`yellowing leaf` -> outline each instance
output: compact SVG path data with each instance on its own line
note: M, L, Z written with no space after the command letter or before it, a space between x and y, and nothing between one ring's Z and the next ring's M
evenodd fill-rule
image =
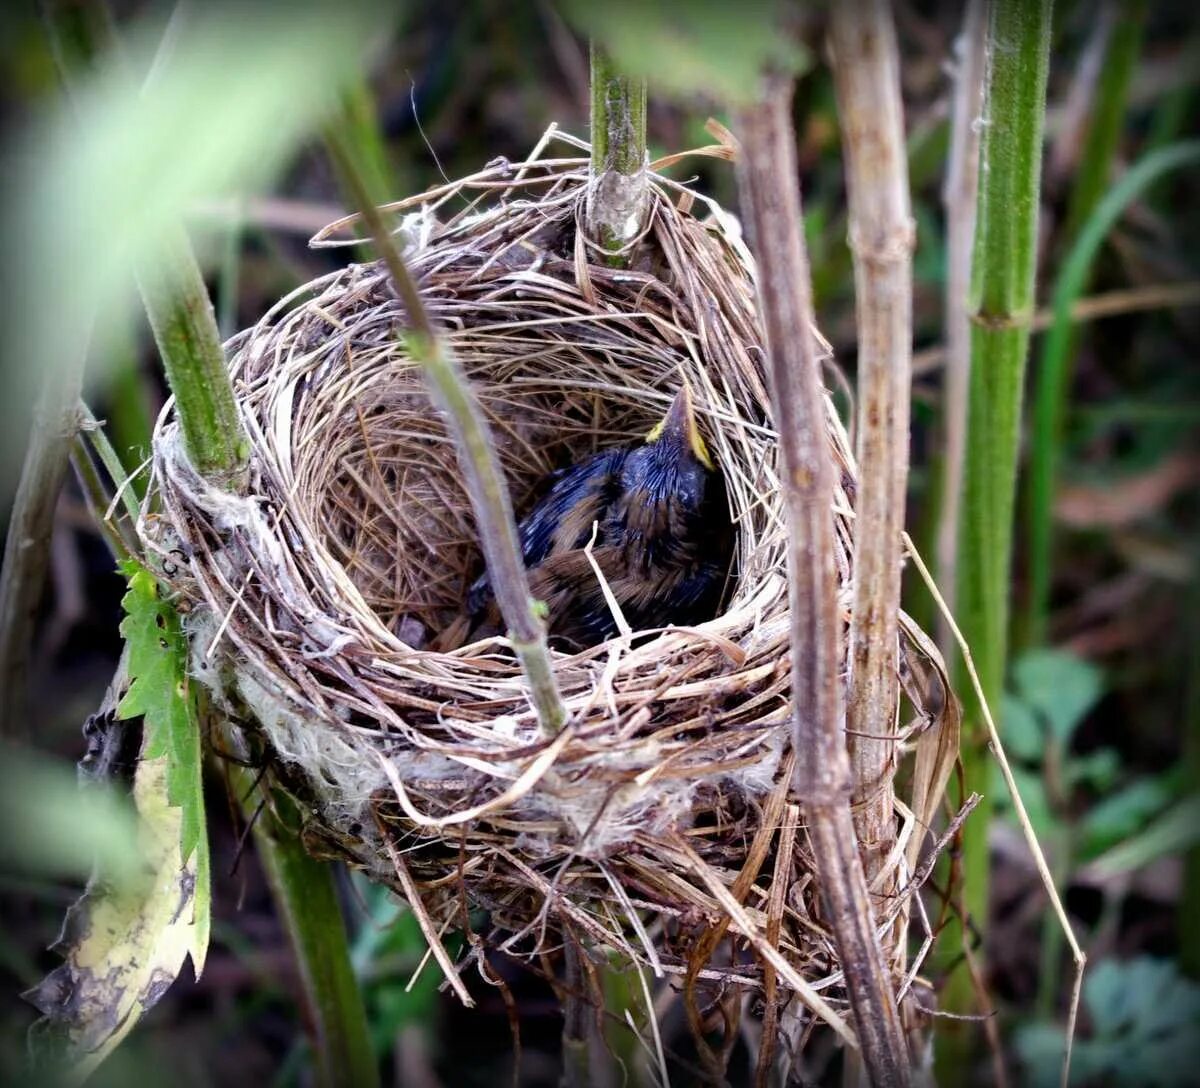
M175 610L160 597L154 575L133 561L125 566L130 588L123 601L127 616L120 627L127 644L123 662L129 684L115 711L119 719L142 717L142 744L131 790L137 817L135 841L127 845L132 865L98 867L83 898L70 909L59 944L66 961L26 996L46 1017L35 1026L36 1056L79 1082L93 1071L172 984L189 953L197 976L201 972L209 938L210 874L202 788L202 756L195 702L189 687L186 643ZM111 709L120 686L116 681L106 704Z
M188 953L195 955L195 923L199 851L181 868L179 861L181 813L166 800L167 759L142 760L135 774L133 794L140 820L134 849L145 865L135 878L116 885L94 877L85 895L68 913L60 943L69 943L63 964L25 996L47 1017L36 1026L37 1052L66 1067L69 1079L80 1084L118 1044L176 978Z

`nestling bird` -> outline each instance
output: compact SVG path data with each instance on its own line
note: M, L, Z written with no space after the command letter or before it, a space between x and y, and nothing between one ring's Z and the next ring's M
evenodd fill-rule
M632 630L701 622L715 615L729 569L733 539L723 478L717 471L697 425L690 388L685 381L664 417L639 445L601 451L556 474L550 489L518 526L532 596L546 604L549 634L562 647L572 650L594 645L616 634L616 623L586 551L596 525L592 554ZM503 629L486 573L472 585L467 602L473 640Z

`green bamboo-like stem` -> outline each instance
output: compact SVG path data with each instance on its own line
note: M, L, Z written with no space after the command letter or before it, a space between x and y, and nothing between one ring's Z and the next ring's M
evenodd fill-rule
M1035 645L1045 642L1048 617L1053 545L1053 492L1073 366L1079 344L1079 330L1071 325L1064 343L1052 345L1061 358L1051 359L1049 341L1043 351L1035 397L1035 423L1030 464L1029 521L1029 602L1023 634L1025 642ZM1064 253L1076 242L1108 186L1125 115L1125 103L1139 52L1146 7L1145 0L1131 0L1121 5L1103 59L1097 93L1071 195L1064 232ZM1086 292L1091 278L1089 269L1079 293Z
M845 150L851 244L854 257L858 339L858 399L857 456L859 479L855 508L853 605L849 639L850 678L847 688L847 713L855 827L868 884L874 888L874 907L882 914L899 887L896 869L878 886L897 838L893 785L898 696L897 629L909 446L913 225L909 192L899 62L894 23L886 0L836 5L831 14L830 41L839 116ZM887 937L884 952L890 963L899 948L899 925Z
M958 588L960 622L975 659L985 699L998 712L1007 657L1013 515L1024 373L1033 310L1042 148L1052 11L1050 0L1014 0L990 4L979 195L971 286L971 363ZM964 797L976 791L986 798L963 829L963 899L969 918L986 925L989 885L990 766L982 715L960 663L957 687L964 699L962 754ZM940 1061L945 1071L957 1075L964 1067L962 1022L947 1021ZM948 981L943 1003L951 1012L964 1012L974 1004L970 978L964 964ZM942 938L952 950L963 936L956 924Z
M161 240L159 255L154 264L139 267L137 277L143 301L175 403L175 409L190 460L200 475L210 482L236 491L243 485L250 449L240 422L213 306L183 227L168 228Z
M593 41L591 48L591 160L587 210L587 227L590 236L611 254L610 263L625 264L624 250L642 229L648 193L646 134L646 109L647 95L645 79L622 75L604 50Z
M286 813L288 824L297 824L293 807L281 793L272 798L273 811L256 812L258 793L251 789L254 779L250 773L239 769L232 780L242 796L246 818L254 821L252 834L283 925L293 948L310 1017L319 1084L326 1088L375 1088L381 1082L371 1043L366 1011L352 965L347 934L333 879L333 866L308 856L295 831L280 818Z
M837 578L833 547L833 467L826 436L824 399L814 339L811 280L804 243L791 112L793 82L772 77L758 102L740 112L739 123L743 144L738 160L738 181L748 232L759 268L758 295L766 342L774 419L778 430L787 527L794 751L796 755L795 790L805 807L807 832L817 864L824 901L841 960L864 1065L872 1083L880 1087L910 1083L910 1061L897 1010L892 980L879 943L849 805L850 770L844 730Z
M553 671L544 626L530 594L510 498L480 405L459 364L443 338L438 337L417 288L377 207L373 204L342 135L332 127L326 131L327 148L387 268L410 325L406 339L409 355L421 366L435 398L445 414L460 457L493 590L512 643L530 687L531 700L544 733L557 734L567 719Z

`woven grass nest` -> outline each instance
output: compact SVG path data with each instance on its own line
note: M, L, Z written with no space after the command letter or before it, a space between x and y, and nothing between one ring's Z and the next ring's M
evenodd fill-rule
M169 406L156 429L154 469L162 516L145 532L188 611L195 672L268 759L275 778L301 802L310 849L347 860L403 892L433 933L469 925L467 908L487 910L492 940L531 960L566 934L594 949L617 949L664 974L684 975L698 947L708 956L731 915L714 882L731 889L757 939L710 959L700 978L761 987L761 946L771 920L772 944L836 1017L846 1000L802 828L786 822L790 767L788 609L783 520L750 257L730 216L688 187L655 172L645 229L629 269L611 269L582 237L589 162L583 156L495 162L476 174L391 206L402 218L407 257L433 318L452 346L486 410L518 516L546 474L602 446L638 440L660 416L686 374L708 444L725 476L736 533L736 575L720 614L708 623L553 657L570 724L554 739L540 733L519 668L502 637L441 654L427 647L459 613L482 561L455 451L399 336L405 316L380 264L355 264L296 290L229 345L235 389L253 448L251 487L240 497L207 486L191 469ZM837 503L838 577L848 609L854 470L846 436L830 403L827 435L840 475ZM912 732L939 713L915 692ZM315 244L345 244L346 220L319 234ZM924 641L910 626L901 662ZM912 813L898 805L897 822L912 831ZM907 916L903 893L889 923ZM797 843L780 856L780 834ZM797 990L781 978L781 1001Z

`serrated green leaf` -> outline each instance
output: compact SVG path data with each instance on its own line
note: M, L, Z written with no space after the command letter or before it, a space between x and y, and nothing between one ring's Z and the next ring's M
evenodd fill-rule
M1042 718L1053 736L1064 746L1103 692L1103 674L1097 667L1064 650L1042 649L1026 652L1014 664L1013 675L1017 692Z
M144 759L167 758L167 796L170 804L182 810L181 860L186 863L204 838L205 821L202 782L202 761L199 729L187 674L187 645L175 610L159 596L157 582L149 571L132 562L128 566L129 588L122 602L126 615L119 628L129 647L130 687L118 707L118 718L143 716L145 724Z
M186 867L195 853L195 883L193 960L197 975L202 971L210 933L210 867L203 792L203 767L199 724L187 670L187 646L176 610L160 597L156 580L151 572L135 562L124 564L130 587L122 602L126 615L120 627L127 644L130 685L118 708L118 717L143 716L145 735L142 758L166 760L166 800L180 811L180 864Z

